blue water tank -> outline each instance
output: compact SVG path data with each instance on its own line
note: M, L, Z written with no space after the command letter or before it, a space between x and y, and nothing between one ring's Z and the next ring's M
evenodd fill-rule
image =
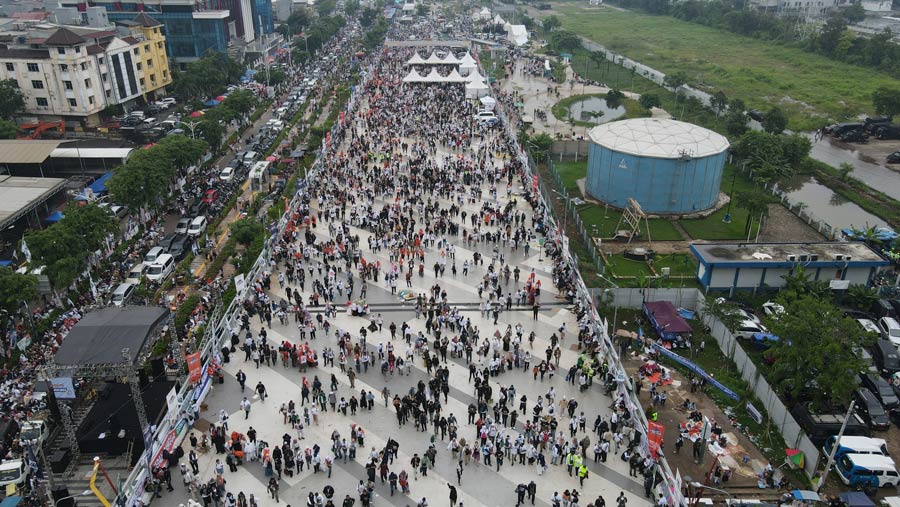
M587 170L586 189L589 195L613 206L621 208L625 207L629 198L635 199L645 212L655 214L686 214L711 208L716 204L729 144L726 138L715 132L692 124L668 119L638 118L607 123L589 130L590 144Z

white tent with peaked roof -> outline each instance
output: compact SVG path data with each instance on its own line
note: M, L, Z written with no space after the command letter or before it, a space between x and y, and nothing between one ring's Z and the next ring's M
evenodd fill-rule
M444 82L445 78L438 73L436 68L432 68L430 73L424 77L424 82L432 82L430 83L439 82Z
M462 77L456 69L453 69L450 73L445 79L446 82L457 83L463 83L467 82L466 78Z
M495 24L501 25L505 24L505 22L502 17L498 14L494 17L493 22Z
M489 90L489 86L482 80L480 81L475 81L467 83L465 87L466 89L466 97L475 99L488 95Z
M414 83L423 82L425 79L414 69L410 69L410 70L406 77L402 78L404 83Z
M454 56L452 52L448 52L442 62L443 64L452 65L457 65L461 62Z
M423 62L426 64L435 65L439 65L444 63L433 51L432 54Z
M407 65L420 65L425 63L425 60L420 56L418 52L414 52L412 57L407 61Z
M467 81L472 82L480 81L484 81L484 77L480 74L477 68L475 68L471 73L466 76Z
M507 38L508 41L516 45L523 45L527 44L529 39L527 29L524 25L511 25L508 29Z

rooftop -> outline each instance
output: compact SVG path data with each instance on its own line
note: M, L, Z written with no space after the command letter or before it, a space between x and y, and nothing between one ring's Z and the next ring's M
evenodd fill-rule
M39 164L44 162L50 155L62 142L57 140L0 140L0 164Z
M4 177L3 177L0 180L0 229L4 229L16 220L53 196L64 189L66 180L61 178Z
M686 157L695 158L719 154L729 147L728 139L715 132L689 123L668 119L650 118L637 118L606 123L593 128L588 132L592 142L621 153L654 158L675 159Z
M747 262L840 262L850 260L857 262L887 262L866 244L862 242L831 242L827 243L692 243L692 248L699 256L703 260L709 263Z
M140 358L140 354L161 325L165 323L169 313L167 309L157 307L130 306L126 307L109 307L88 313L74 326L57 352L53 360L57 366L84 366L109 364L122 365L133 365Z

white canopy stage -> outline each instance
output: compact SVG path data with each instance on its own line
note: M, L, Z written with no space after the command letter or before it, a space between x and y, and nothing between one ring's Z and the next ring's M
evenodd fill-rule
M405 63L408 65L420 65L425 64L425 60L417 53L419 52L414 52L412 57Z
M466 84L466 97L471 99L482 97L488 95L489 90L489 86L482 80L480 81L476 81L470 82Z
M480 98L480 101L484 109L484 110L493 111L496 105L496 100L489 96L484 96Z

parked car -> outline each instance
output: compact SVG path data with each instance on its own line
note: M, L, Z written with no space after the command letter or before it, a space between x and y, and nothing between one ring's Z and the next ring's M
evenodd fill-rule
M231 182L234 178L235 168L231 167L225 167L219 175L219 179L225 182Z
M173 242L181 235L174 233L170 233L163 238L157 245L163 249L164 253L167 253Z
M859 377L861 386L870 390L879 400L885 409L891 409L900 406L900 399L898 399L893 387L882 378L871 374L860 374Z
M126 282L118 285L114 291L110 299L110 303L115 306L123 306L128 302L134 293L136 286L131 283Z
M215 189L208 189L204 194L203 199L202 197L202 202L208 205L214 203L218 197L218 191Z
M784 314L785 310L783 305L770 301L768 301L762 305L762 309L765 315L776 320L782 315Z
M887 414L878 398L867 388L862 387L857 389L853 393L853 398L856 403L856 411L872 430L887 430L890 426L890 421Z
M900 151L895 151L887 156L886 161L887 163L892 164L896 164L900 163Z
M208 209L209 205L201 199L197 199L192 205L189 209L188 214L189 217L193 217L197 216L204 215Z
M752 339L755 334L764 334L768 333L767 329L759 323L752 321L754 320L745 319L741 323L738 329L734 333L735 337L742 339L748 340Z
M891 317L883 317L878 320L878 327L882 338L891 342L896 346L900 346L900 323L895 319Z
M174 233L178 234L186 234L190 225L192 218L181 218L177 223Z
M479 123L490 127L497 125L500 121L492 111L481 111L475 114L475 118Z
M183 260L191 250L192 240L191 236L184 234L186 235L180 235L171 245L168 252L175 260L177 262Z
M860 130L851 130L839 136L840 140L851 143L855 143L866 144L868 141L868 135L864 131Z
M875 364L883 376L889 376L900 371L900 355L896 346L886 340L878 340L872 347L871 352Z

